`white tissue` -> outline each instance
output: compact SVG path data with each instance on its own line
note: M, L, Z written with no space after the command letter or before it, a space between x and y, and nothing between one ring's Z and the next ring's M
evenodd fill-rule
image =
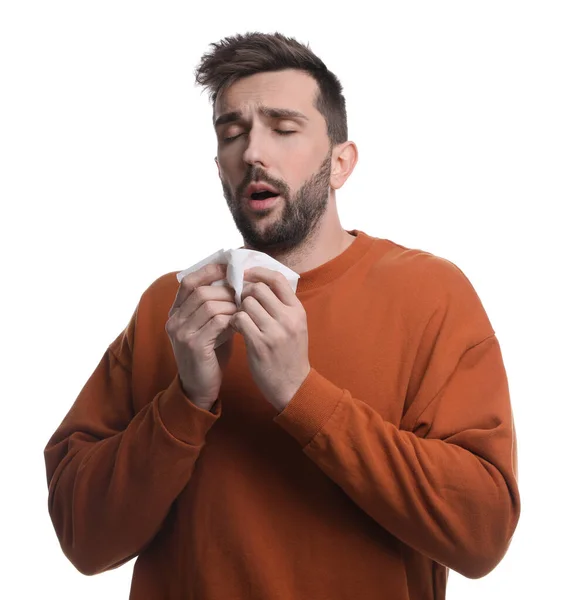
M227 274L226 279L216 281L209 285L223 285L234 288L235 293L235 300L237 307L240 307L244 281L244 270L259 266L283 273L295 293L297 289L297 285L300 275L294 271L263 252L240 248L228 250L221 249L189 268L177 273L177 278L179 282L188 274L198 270L208 264L227 264ZM217 340L215 348L229 339L229 332L225 331Z

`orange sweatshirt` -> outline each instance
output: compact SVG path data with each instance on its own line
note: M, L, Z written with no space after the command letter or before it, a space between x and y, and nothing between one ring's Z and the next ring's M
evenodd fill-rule
M45 450L51 517L64 553L81 573L94 574L116 567L136 556L130 599L135 600L381 600L444 599L448 568L475 579L491 571L504 556L519 517L515 436L507 378L497 338L474 288L460 269L447 260L354 230L355 240L340 256L300 276L297 292L308 319L310 373L287 407L280 414L262 397L249 372L243 338L237 334L218 400L210 413L194 406L182 391L165 324L179 285L173 272L159 278L144 292L128 325L110 345Z

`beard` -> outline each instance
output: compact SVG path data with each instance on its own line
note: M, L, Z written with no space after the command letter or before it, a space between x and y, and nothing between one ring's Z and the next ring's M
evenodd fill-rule
M247 247L263 252L274 251L288 251L304 245L314 231L327 209L329 197L332 147L320 167L292 197L288 184L270 177L262 168L253 167L245 179L233 194L226 182L222 180L223 193L235 224ZM263 211L256 211L252 214L246 212L244 205L244 192L250 183L259 180L265 181L279 191L282 206L281 213L276 220L266 225L261 224L262 219L269 218L269 213L278 210L277 206Z

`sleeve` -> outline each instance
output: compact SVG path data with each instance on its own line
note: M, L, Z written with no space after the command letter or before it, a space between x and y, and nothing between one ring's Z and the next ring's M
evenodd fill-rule
M189 481L208 431L220 415L220 405L211 413L196 407L184 395L178 375L141 410L134 415L132 397L131 358L136 319L136 312L126 329L106 351L59 427L49 441L44 451L48 484L48 509L63 552L80 572L90 575L120 566L139 553L155 536L175 499Z
M407 410L400 427L386 421L369 405L336 386L313 368L295 396L275 420L302 445L304 453L320 467L369 516L397 538L420 553L470 578L482 577L492 570L505 554L519 519L520 501L517 480L516 440L507 379L499 343L493 332L472 344L471 324L486 323L479 303L472 297L477 313L466 316L467 301L458 303L431 318L424 337L432 340L421 353L425 367L419 375L414 401Z

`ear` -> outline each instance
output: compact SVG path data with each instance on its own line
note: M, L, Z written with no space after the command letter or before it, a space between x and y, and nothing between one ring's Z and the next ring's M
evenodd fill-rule
M355 142L348 141L338 145L333 149L332 168L331 172L330 185L332 189L340 189L344 184L354 169L358 161L358 152Z
M217 157L214 158L218 171L219 178L221 178L220 166Z

